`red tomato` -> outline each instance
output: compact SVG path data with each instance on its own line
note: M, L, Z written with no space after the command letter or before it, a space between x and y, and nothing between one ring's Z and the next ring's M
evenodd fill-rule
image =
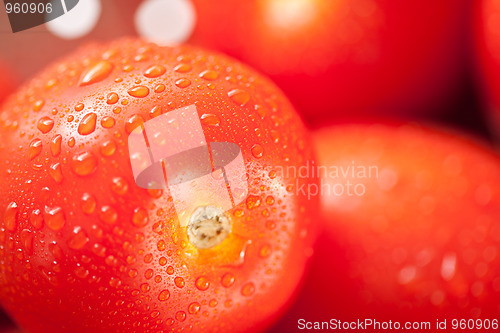
M190 329L201 332L218 331L260 331L272 323L283 310L302 275L305 263L311 252L315 203L294 190L295 185L316 183L313 178L295 179L276 172L278 166L300 167L313 157L304 128L289 102L272 83L244 65L220 55L189 47L164 48L134 40L124 40L101 46L89 46L48 68L7 101L0 113L0 208L1 233L0 292L2 305L28 332L159 331ZM127 138L134 129L174 110L191 105L196 107L207 142L234 142L240 147L247 172L237 177L248 182L248 197L231 189L242 202L226 212L216 204L207 204L200 188L189 199L198 206L193 210L176 211L178 200L173 197L171 190L143 189L136 186L131 167L137 156L128 153ZM183 168L184 173L196 172L197 160ZM215 197L228 190L225 185L210 193ZM153 135L149 140L163 146L161 136ZM174 119L171 126L179 125L180 120Z
M318 124L328 119L332 121L344 118L379 115L404 117L428 114L435 111L433 106L452 96L460 77L464 58L464 37L468 1L416 1L364 0L356 1L298 0L218 1L216 7L211 0L194 0L198 16L197 24L192 41L205 46L221 50L246 62L270 76L285 92L308 120Z
M498 20L500 13L500 7L496 1L482 0L477 3L476 9L478 13L476 22L476 40L479 52L480 61L481 65L482 75L485 80L485 90L491 108L490 113L494 124L499 128L500 106L500 41L499 43L500 32Z
M7 96L12 92L17 83L13 78L14 77L10 71L4 63L0 61L0 103L2 103Z
M386 125L349 125L344 127L324 128L315 133L319 164L323 167L322 178L322 213L325 224L305 287L294 307L276 331L298 328L298 320L315 321L370 319L399 321L416 320L430 321L434 325L437 319L448 319L448 329L452 328L452 319L482 319L499 320L500 310L500 157L476 143L450 133L441 133L411 125L398 126Z

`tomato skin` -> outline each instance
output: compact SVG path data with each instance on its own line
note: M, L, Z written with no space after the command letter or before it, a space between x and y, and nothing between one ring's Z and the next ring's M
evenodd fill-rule
M8 100L0 113L0 219L3 223L1 233L0 293L3 306L23 328L30 332L147 331L189 329L196 331L259 331L270 325L283 310L302 275L314 235L312 212L317 203L290 190L297 180L270 172L279 165L301 166L313 157L306 131L288 101L272 83L244 65L220 55L189 47L163 48L135 40L120 40L104 46L90 45L45 70ZM248 173L249 197L227 214L233 222L232 231L223 243L209 250L199 250L191 244L179 223L169 191L145 190L136 186L132 174L127 143L128 133L142 122L166 112L192 104L196 106L208 142L234 142L240 146ZM162 65L165 73L152 79L144 75L151 66ZM132 97L131 90L143 85L150 90L146 97ZM236 89L246 92L245 98L232 100L227 93ZM87 80L89 69L97 69L98 74ZM206 70L212 71L208 80L199 75ZM309 177L299 181L309 184L317 181ZM92 124L91 112L96 114L94 130Z
M490 110L489 115L495 128L498 129L500 118L500 98L499 94L500 90L500 43L498 43L498 32L495 28L495 19L500 11L494 1L481 0L476 2L475 11L475 32L477 52L478 67L483 84L483 96L487 102Z
M305 285L294 307L277 327L275 331L296 330L298 318L313 321L372 319L397 321L422 320L434 322L438 319L496 319L500 313L499 297L500 281L498 246L500 239L500 158L487 148L458 134L432 130L413 125L368 125L364 124L323 128L315 133L315 145L318 151L318 162L323 166L347 167L351 165L378 167L378 178L346 177L322 178L323 184L345 184L347 179L353 184L363 184L367 190L363 196L327 195L322 197L323 228Z
M18 82L14 79L14 75L8 69L6 65L3 61L0 61L0 104L6 99L8 95L12 93L14 89Z
M398 2L381 0L373 1L357 1L300 0L220 1L216 7L208 0L195 0L198 17L196 29L192 41L201 45L221 50L253 66L269 76L282 88L306 119L316 125L323 125L325 120L336 121L340 118L360 118L368 116L387 116L405 118L435 114L444 111L434 105L443 103L452 96L463 73L465 48L463 35L467 27L467 14L470 5L470 1L412 1Z

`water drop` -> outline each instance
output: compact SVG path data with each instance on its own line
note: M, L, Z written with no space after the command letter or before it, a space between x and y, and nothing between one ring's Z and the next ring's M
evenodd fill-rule
M199 77L204 79L208 81L213 81L217 79L218 78L218 74L216 71L210 70L205 70L199 74Z
M122 282L121 281L119 278L112 277L109 282L109 285L114 288L116 288L120 287Z
M124 195L128 190L128 184L126 180L124 178L120 177L114 177L112 180L111 189L113 192L119 195Z
M5 228L10 231L15 231L15 230L17 226L18 213L19 209L16 202L10 202L7 207L5 213L4 220Z
M82 152L77 154L72 158L71 165L72 169L77 175L82 176L86 176L92 174L96 170L97 166L97 160L95 156L91 153L87 152Z
M43 117L41 118L40 118L37 124L37 128L44 134L45 134L51 131L54 126L54 122L51 118L47 117Z
M137 207L139 208L134 209L134 212L132 220L133 224L137 227L144 227L149 221L148 214L147 210L141 207Z
M128 89L128 94L133 97L140 98L146 97L149 93L149 88L148 88L145 86L138 86L134 87L129 90Z
M151 118L157 117L157 116L161 115L162 111L162 110L161 106L157 106L159 105L155 106L150 110L149 114Z
M118 215L117 211L112 207L110 206L102 206L99 212L99 218L104 222L108 224L113 224L117 221Z
M75 227L73 231L73 234L68 241L68 246L72 249L77 250L81 249L88 243L89 239L86 233L83 229L79 227Z
M90 68L85 72L80 82L80 86L86 86L94 83L99 82L107 78L111 73L113 69L113 65L109 62L104 60L97 63Z
M210 285L210 281L204 276L203 276L196 278L195 284L198 290L204 291L208 289Z
M89 193L85 193L82 195L81 202L81 208L84 213L89 215L93 213L95 211L96 205L96 201L94 197L90 194Z
M107 141L106 141L101 144L100 151L103 156L111 156L115 153L116 149L116 145L114 141L110 140L109 140Z
M159 93L163 92L166 88L167 87L163 84L159 84L159 85L155 87L154 91L156 92L154 93Z
M263 155L263 147L259 144L254 144L251 149L252 155L257 158L261 158Z
M79 111L78 112L83 110L85 106L83 103L78 103L77 105L76 103L75 109L74 107L75 111Z
M102 118L101 122L101 126L104 128L112 128L115 124L115 120L114 118L109 116L106 116Z
M197 302L192 302L188 307L188 311L191 315L192 314L198 313L201 307L201 305Z
M184 88L188 87L191 83L192 82L188 79L184 78L181 78L175 81L175 85L180 88Z
M164 74L166 71L165 67L160 65L154 65L150 67L145 71L144 76L148 78L155 78L160 76Z
M186 313L183 311L178 311L175 316L178 321L183 322L186 318Z
M90 134L95 131L96 125L97 115L94 113L90 113L86 115L85 115L80 122L78 129L78 133L82 135L86 135Z
M144 121L144 119L139 115L132 115L127 121L125 125L125 129L127 133L127 134L131 134L134 129L138 127L143 125Z
M50 144L50 149L53 156L56 157L60 154L61 150L62 135L58 134L52 138Z
M40 209L35 209L31 211L29 219L32 226L36 229L41 229L43 226L43 218L42 213Z
M249 210L259 207L261 203L260 197L259 196L249 195L246 200L246 205Z
M166 244L164 240L159 240L157 244L157 249L160 251L164 251L166 248Z
M220 122L220 120L218 116L213 114L203 114L201 117L201 119L202 123L203 123L210 126L215 126L215 127L219 126Z
M175 285L179 288L183 288L185 284L184 279L181 277L175 277L174 281Z
M191 65L186 63L183 63L176 66L175 65L174 71L180 73L186 73L191 71L192 67Z
M108 94L106 99L106 103L110 105L118 102L119 98L118 94L114 92L112 92Z
M45 103L45 100L41 99L36 101L35 101L33 105L33 111L37 112L40 111Z
M235 277L231 273L227 273L223 275L221 279L221 284L225 287L227 288L233 285L235 281Z
M259 253L262 258L266 258L270 256L272 252L271 247L269 245L265 245L263 246L262 246Z
M46 206L45 209L44 215L44 219L46 223L49 228L55 231L57 231L63 228L66 222L65 216L63 211L62 208L58 207L50 207Z
M42 142L40 139L33 139L35 140L31 141L29 149L29 154L30 160L32 160L38 156L41 152L43 147Z
M81 279L82 279L86 278L89 274L89 271L83 267L81 266L79 266L75 268L74 272L77 277Z
M248 103L250 99L250 95L247 91L239 89L232 89L228 94L229 98L236 104L240 106L244 106Z
M250 283L247 283L242 287L241 292L242 295L247 297L253 295L255 291L255 286L252 282L248 282Z
M55 163L51 165L49 169L49 174L52 178L52 179L58 183L61 183L63 179L61 163Z

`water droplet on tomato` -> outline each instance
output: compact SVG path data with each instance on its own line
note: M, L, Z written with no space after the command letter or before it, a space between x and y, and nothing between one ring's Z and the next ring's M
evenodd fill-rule
M114 177L112 180L111 189L113 192L119 195L124 195L128 190L128 183L124 178L120 177Z
M118 215L117 211L112 207L110 206L102 206L99 212L99 218L104 222L108 224L113 224L117 221Z
M160 65L154 65L150 67L145 71L144 76L148 78L155 78L160 76L164 74L166 71L165 67Z
M104 60L95 64L91 67L84 73L82 78L80 82L80 86L86 86L94 83L99 82L107 78L111 73L113 69L113 65L109 62Z
M252 155L257 158L261 158L263 155L263 151L264 153L263 147L259 144L254 144L251 149Z
M5 213L4 220L5 228L10 231L15 231L18 221L18 215L19 209L17 203L13 202L10 202L7 207Z
M86 135L90 134L95 131L96 125L97 115L94 113L90 113L86 115L85 115L80 122L78 129L78 133L82 135Z
M178 311L175 316L178 321L183 322L186 318L186 313L183 311Z
M37 112L40 111L45 103L45 100L44 99L40 99L40 100L35 101L33 105L33 111Z
M49 169L49 174L52 178L52 179L58 183L61 183L63 179L61 163L55 163L51 165Z
M50 207L46 206L45 209L44 215L44 219L46 223L49 228L55 231L57 231L63 228L66 222L65 216L63 211L62 208L58 207Z
M43 217L42 213L40 209L35 209L31 211L30 215L29 220L32 226L36 229L41 229L43 226Z
M137 86L128 90L128 94L133 97L140 98L146 97L149 93L149 88L145 86Z
M192 82L188 79L184 78L181 78L175 81L175 85L180 88L184 88L188 87L191 83Z
M198 290L204 291L208 289L210 285L210 281L204 276L201 276L196 279L195 284Z
M147 210L141 207L137 207L139 208L134 209L134 215L133 213L132 223L137 227L144 227L149 221L148 213Z
M32 160L38 156L41 152L43 147L42 142L40 139L33 139L35 140L31 141L29 149L29 156L30 160Z
M77 154L72 158L71 165L72 169L77 175L82 176L86 176L92 174L96 170L97 166L97 159L92 153L88 152L82 152Z
M127 121L125 125L125 129L127 133L127 134L131 134L134 129L140 126L144 123L144 119L139 115L132 115Z
M192 302L188 307L188 311L190 314L194 314L198 313L201 307L201 305L197 302Z
M259 196L249 195L246 200L246 205L249 210L259 207L261 203L260 197Z
M246 91L241 89L232 89L228 94L229 98L236 104L240 106L244 106L245 105L249 102L250 98L250 94Z
M184 279L181 277L175 277L174 280L175 285L179 288L183 288L185 284Z
M218 72L211 70L203 70L199 75L199 77L204 79L208 81L213 81L217 79L219 75L218 76Z
M52 138L50 144L50 149L53 156L56 157L60 154L61 150L62 135L58 134Z
M83 103L78 103L77 105L76 103L75 109L74 107L75 111L79 111L78 112L83 110L85 106Z
M170 292L169 291L165 289L166 290L163 290L159 293L158 298L159 301L164 301L168 300L170 296Z
M115 153L116 149L116 145L114 141L110 140L106 141L105 141L101 144L100 151L103 156L111 156Z
M225 273L222 277L221 279L221 283L223 286L227 288L233 285L235 281L235 278L233 274L229 273Z
M54 126L54 122L51 118L47 117L43 117L41 118L40 118L37 124L37 128L44 134L45 134L51 131Z
M68 241L68 246L72 249L77 250L81 249L88 243L89 239L86 233L83 229L79 227L75 227L73 231L73 234Z
M118 94L114 92L112 92L108 94L106 99L106 103L110 105L118 102L119 98Z
M104 128L112 128L115 124L115 120L114 118L109 116L106 116L102 118L101 122L101 126Z
M251 282L249 282L244 285L241 290L241 294L248 297L254 294L255 290L255 285Z
M266 258L270 256L272 252L271 247L269 245L265 245L263 246L262 246L259 253L262 258Z
M92 195L88 193L84 193L81 198L81 208L84 213L89 215L93 213L95 211L96 205L96 200Z
M186 73L191 71L192 70L192 66L190 64L184 63L182 63L174 67L174 71L180 73Z
M202 123L203 123L210 126L215 126L215 127L219 126L220 122L220 120L218 116L213 114L203 114L201 117L201 119Z

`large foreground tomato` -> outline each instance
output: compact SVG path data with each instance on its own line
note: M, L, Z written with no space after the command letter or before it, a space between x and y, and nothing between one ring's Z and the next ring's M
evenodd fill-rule
M199 44L224 51L248 63L270 76L287 94L307 119L319 124L326 118L336 120L340 117L357 117L369 115L387 115L404 117L427 114L434 110L432 105L443 101L457 84L464 58L463 37L465 32L468 1L422 1L360 0L356 1L298 0L218 1L216 7L211 0L194 0L198 17L192 41Z
M312 158L305 131L289 102L273 84L247 67L225 57L189 47L165 48L135 40L124 40L101 46L89 46L47 69L6 102L0 113L0 209L1 232L0 292L2 304L22 327L31 332L162 331L184 329L196 331L258 331L269 325L280 313L296 287L311 249L314 202L293 189L298 185L314 182L311 178L286 177L278 171L287 166L295 168L305 164ZM193 127L200 121L207 142L214 148L217 141L237 144L241 150L246 171L241 175L214 173L214 178L223 184L225 178L247 182L249 195L241 187L221 186L207 198L204 188L196 188L186 202L197 206L192 210L178 210L179 199L171 194L174 189L143 189L136 185L131 166L138 157L127 145L129 134L181 108L188 110L198 110ZM180 137L164 138L161 130L148 138L150 142L172 149L182 146L194 136L190 129ZM173 160L183 164L181 172L186 177L197 173L201 158L191 155L192 160ZM231 190L236 207L224 212L214 198ZM183 114L164 125L184 129Z
M352 125L321 129L315 136L322 176L322 203L324 228L305 288L294 308L282 325L289 328L297 328L299 319L314 321L369 319L401 321L417 319L435 324L437 319L448 319L448 329L452 328L452 319L490 319L490 332L493 319L498 321L500 313L500 158L481 146L453 135L424 129L411 125L400 126L378 125ZM368 331L381 331L368 327Z

